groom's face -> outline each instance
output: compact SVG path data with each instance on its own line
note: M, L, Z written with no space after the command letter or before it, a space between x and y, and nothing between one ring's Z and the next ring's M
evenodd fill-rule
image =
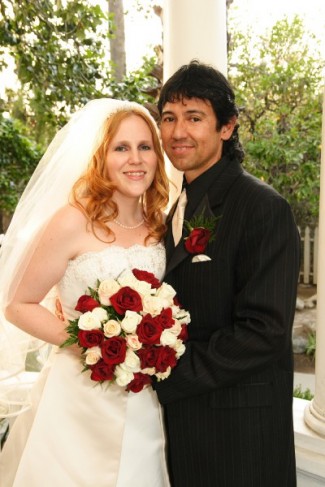
M187 180L189 183L221 159L222 151L223 141L230 137L232 130L228 136L224 126L217 132L217 118L209 101L197 98L183 98L182 100L166 103L163 108L161 120L161 135L163 147L169 159L178 170L184 171Z

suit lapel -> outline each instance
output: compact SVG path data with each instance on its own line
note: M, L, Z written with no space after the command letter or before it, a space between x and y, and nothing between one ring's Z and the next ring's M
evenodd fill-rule
M167 245L166 244L167 254L167 261L166 274L176 267L180 262L190 255L186 250L184 244L184 239L183 237L175 248L171 228L171 224L169 224L168 231L166 239ZM205 194L197 207L193 213L190 218L200 215L204 215L205 217L214 216L209 204L209 200L207 195ZM167 243L171 241L171 244Z
M166 255L167 263L175 248L174 244L174 240L172 232L172 219L177 207L178 199L177 199L171 208L166 219L167 231L165 237L165 241Z
M215 211L219 205L221 206L227 193L234 182L243 172L241 165L235 161L227 161L223 168L212 181L207 192L203 196L196 208L191 208L191 202L188 203L188 207L186 208L185 217L188 220L198 215L202 214L207 217L215 215ZM166 270L166 275L182 262L189 254L186 250L184 244L184 239L181 239L178 245L174 248L174 242L172 232L171 223L172 217L175 211L177 202L171 210L166 221L168 225L168 229L165 240L166 244L167 263Z

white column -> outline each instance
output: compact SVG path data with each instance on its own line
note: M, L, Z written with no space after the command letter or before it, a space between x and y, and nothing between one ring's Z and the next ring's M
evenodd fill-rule
M226 14L226 0L165 0L163 7L163 18L164 82L182 65L188 63L194 58L205 63L212 65L227 76L227 37ZM181 185L182 177L181 173L173 168L168 160L167 167L170 179L176 184L177 189L171 187L171 202L178 195Z
M318 274L317 289L316 348L315 379L315 395L313 400L306 406L304 415L306 423L310 428L320 435L325 437L325 353L320 352L325 350L325 87L324 85L323 106L322 131L321 165L320 178L320 199L319 212L318 265L317 276Z

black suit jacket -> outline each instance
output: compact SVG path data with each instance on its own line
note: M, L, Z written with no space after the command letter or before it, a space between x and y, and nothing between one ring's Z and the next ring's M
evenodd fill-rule
M166 237L167 265L165 280L176 289L180 303L191 312L191 322L188 326L189 336L186 351L169 378L156 384L159 399L165 408L172 485L176 487L291 487L296 485L292 416L293 367L291 337L295 307L299 267L299 236L289 205L278 193L243 170L240 164L225 157L192 183L195 187L186 209L185 219L201 213L218 216L214 241L209 244L205 253L212 260L198 263L193 262L182 241L174 248L170 226Z

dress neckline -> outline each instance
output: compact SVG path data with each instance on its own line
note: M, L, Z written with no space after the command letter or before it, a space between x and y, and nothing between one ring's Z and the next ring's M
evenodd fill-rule
M99 255L108 251L109 250L115 250L123 252L127 252L138 248L142 250L151 250L157 248L162 248L164 247L162 242L158 242L157 244L152 244L147 246L140 244L134 244L128 247L124 247L119 245L113 244L111 244L104 248L100 250L92 250L84 252L73 259L69 259L69 264L72 264L84 259L90 256L98 254Z

